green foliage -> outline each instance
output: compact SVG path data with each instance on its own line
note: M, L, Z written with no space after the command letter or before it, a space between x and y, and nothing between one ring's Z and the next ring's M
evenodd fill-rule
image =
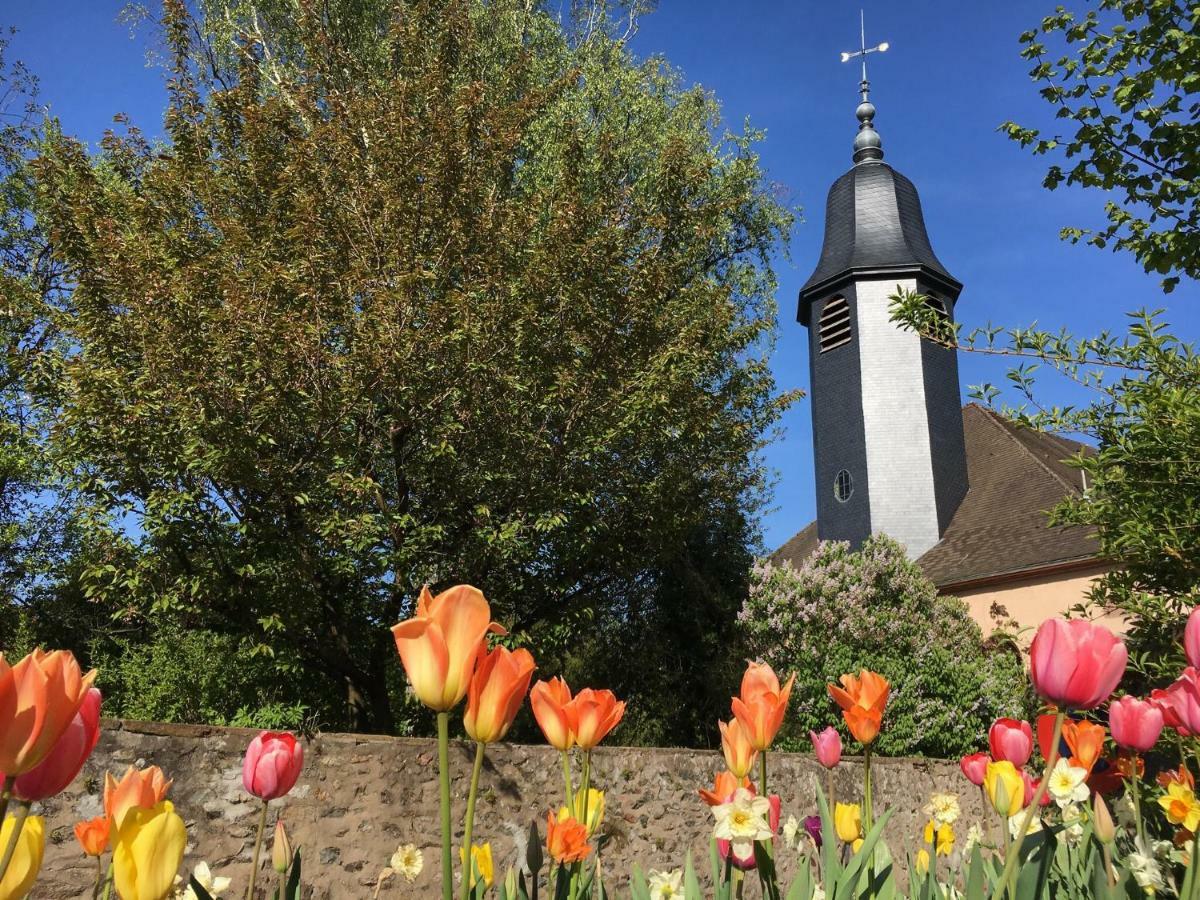
M70 495L82 547L71 581L84 601L137 634L110 661L122 710L222 720L309 711L328 725L393 730L400 671L386 626L409 614L418 586L473 582L486 591L498 616L544 660L563 662L596 636L583 622L616 634L633 595L646 632L667 636L697 569L714 586L711 616L727 613L754 539L765 474L758 452L791 396L777 394L766 362L775 320L770 254L792 219L766 188L754 149L760 133L722 134L715 98L686 86L665 61L634 59L613 6L579 3L564 23L555 4L507 0L347 0L297 12L292 3L205 3L199 22L176 0L167 0L158 26L168 53L167 142L151 145L133 125L106 137L94 157L53 122L39 148L33 208L72 290L36 311L63 341L39 352L30 389L49 427L45 452ZM223 703L158 657L176 628L204 635L188 653L212 652L217 679L238 705ZM717 531L736 543L723 572L694 562L696 550ZM685 710L669 732L687 736L700 716ZM626 685L640 661L630 656L610 680Z
M781 734L783 748L809 749L808 733L834 723L848 740L848 733L825 689L842 674L870 668L887 678L892 688L877 749L887 755L911 754L950 758L974 751L986 740L986 731L997 716L1024 716L1031 708L1019 650L1003 637L987 645L962 600L944 596L905 555L902 547L888 537L876 536L854 553L845 542L823 542L802 569L761 562L754 567L749 596L738 619L750 652L782 674L796 672L791 707Z
M1043 136L1039 130L1008 122L1001 127L1010 137L1037 154L1062 154L1067 162L1051 165L1043 184L1052 190L1062 183L1104 190L1107 226L1094 230L1072 227L1062 230L1063 238L1132 252L1147 271L1162 274L1168 292L1184 277L1200 278L1200 102L1200 70L1195 62L1200 55L1200 11L1189 0L1092 0L1082 16L1061 6L1035 29L1021 35L1022 57L1034 63L1030 78L1043 84L1040 94L1055 110L1056 117L1075 129L1074 134Z
M1126 641L1130 650L1130 692L1172 682L1184 664L1179 641L1185 616L1200 600L1200 353L1168 332L1160 312L1131 312L1128 334L1082 338L1036 329L981 328L965 334L959 324L933 321L925 311L924 297L903 291L894 298L893 317L944 344L965 351L1010 357L1017 361L1008 374L1008 394L994 384L973 385L969 393L1014 421L1031 428L1084 437L1094 447L1066 461L1082 471L1088 490L1068 497L1050 513L1053 523L1094 527L1101 557L1114 565L1092 588L1088 611L1118 612L1128 623ZM1091 401L1080 405L1051 405L1038 400L1038 377L1045 366L1090 392Z

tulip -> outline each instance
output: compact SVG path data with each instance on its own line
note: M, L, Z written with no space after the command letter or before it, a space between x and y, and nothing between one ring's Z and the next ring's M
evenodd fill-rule
M1069 762L1073 766L1084 768L1090 773L1102 754L1106 732L1102 726L1088 721L1066 721L1063 727L1063 738L1070 752Z
M769 665L751 662L744 675L739 696L732 699L732 710L755 750L766 751L771 745L783 722L795 677L794 672L782 689L775 674Z
M828 769L833 769L839 764L843 748L840 736L832 726L828 726L819 734L814 731L810 731L810 735L814 748L815 754L820 764Z
M915 864L918 874L923 875L927 874L930 866L930 856L928 850L923 848L918 851L916 858Z
M31 816L26 818L20 832L8 867L0 884L0 900L18 900L25 897L32 888L42 865L45 839L44 820L42 816ZM0 848L7 848L18 820L10 815L0 827Z
M96 677L95 669L83 675L73 655L68 651L45 652L38 648L11 667L0 653L0 771L15 778L33 770L48 756L63 734L72 724Z
M985 777L987 764L990 760L988 755L984 753L976 753L961 757L960 768L965 777L973 784L977 786L983 786Z
M1097 794L1093 798L1094 813L1093 818L1093 833L1100 842L1106 845L1111 844L1115 841L1116 835L1115 824L1107 805L1101 796Z
M303 747L291 733L264 731L252 740L246 751L242 768L243 786L247 792L264 801L270 801L286 795L294 787L303 765Z
M986 769L984 786L989 799L994 809L1001 815L1007 818L1012 816L1021 810L1024 804L1025 786L1022 776L1011 762L1006 760L997 762L989 762Z
M858 677L848 674L840 676L841 688L831 684L827 686L829 695L843 709L843 717L854 738L865 746L871 744L878 735L890 688L889 684L881 675L863 669Z
M100 692L94 688L89 688L77 713L43 761L35 768L16 778L11 789L13 795L21 800L40 801L60 793L73 781L92 752L99 738L99 727L101 700Z
M727 723L718 720L719 729L721 734L722 750L728 770L738 778L746 778L752 769L756 758L756 752L738 719L734 718Z
M1034 779L1030 773L1025 769L1021 769L1020 774L1024 788L1022 803L1022 808L1031 804L1041 784L1041 779ZM1051 800L1049 792L1043 792L1039 806L1048 806Z
M490 843L479 845L471 844L471 854L470 875L467 881L469 889L482 880L486 888L490 888L494 881L494 866ZM459 856L465 870L467 866L465 848L460 848Z
M530 703L535 717L548 743L561 752L566 752L574 745L575 737L568 712L568 707L572 698L569 686L560 678L556 677L548 681L540 681L535 684L530 694Z
M505 634L505 629L491 621L490 607L482 592L471 586L461 585L448 589L433 598L427 586L422 588L415 617L392 627L394 640L413 691L423 704L437 712L448 712L465 697L479 653L488 633Z
M135 807L129 810L119 826L114 843L112 867L114 884L120 900L164 900L174 891L174 882L183 856L187 838L184 822L174 811L173 805L168 801L162 801L151 808Z
M1051 753L1051 745L1057 720L1057 713L1040 714L1036 721L1036 736L1039 749L1044 760L1049 760ZM1070 751L1060 739L1060 744L1057 751L1060 757L1069 757Z
M569 810L566 806L561 807L558 814L560 821L571 818L586 825L586 832L589 837L596 832L603 820L605 805L605 795L603 791L593 788L588 788L586 796L586 801L582 790L574 797L573 808Z
M1033 738L1031 726L1025 721L1020 721L1010 718L1000 718L993 723L989 731L989 746L994 760L1008 760L1017 768L1023 767L1031 758L1033 747Z
M293 854L291 843L289 839L282 819L277 819L276 823L272 848L272 867L279 875L286 874L291 865Z
M861 809L858 804L850 804L838 803L835 805L834 818L835 832L841 841L848 844L852 844L861 837L862 828Z
M710 807L716 806L726 802L730 799L738 787L750 788L749 779L744 776L740 779L729 771L723 771L715 777L713 789L711 791L701 788L698 792L704 802Z
M1174 683L1164 690L1155 690L1151 692L1151 701L1156 703L1164 714L1164 724L1173 727L1183 736L1200 736L1200 670L1189 666Z
M1079 619L1051 618L1038 628L1030 649L1031 663L1031 678L1038 693L1047 700L1060 706L1091 710L1106 700L1118 684L1125 670L1127 659L1125 644L1103 625Z
M1156 704L1129 696L1125 696L1109 705L1109 725L1114 741L1121 747L1140 752L1147 752L1156 744L1163 727L1163 712Z
M577 746L586 751L590 751L614 728L620 723L627 705L622 701L618 701L612 691L584 688L567 704L567 713Z
M104 792L104 804L110 835L115 835L128 811L135 808L152 808L164 799L168 790L173 782L166 779L161 769L156 766L151 766L144 770L137 770L131 765L118 783L110 773L106 773Z
M592 848L588 845L586 828L573 818L559 819L553 813L549 813L547 821L546 848L551 857L561 865L580 861L590 854Z
M535 665L532 655L525 648L513 651L498 646L480 661L470 682L464 724L467 734L476 741L485 744L501 740L509 730L524 700Z
M822 823L820 817L816 815L811 815L804 818L802 825L817 849L821 849L823 840L822 829Z
M74 833L81 847L87 856L100 857L107 849L109 840L109 822L105 816L99 816L89 820L78 822L74 827Z
M1191 667L1200 667L1200 606L1196 606L1189 615L1185 629L1184 638L1184 649Z

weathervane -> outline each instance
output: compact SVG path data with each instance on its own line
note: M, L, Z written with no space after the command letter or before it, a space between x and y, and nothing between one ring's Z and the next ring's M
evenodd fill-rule
M862 76L860 87L863 102L867 102L869 85L867 77L867 55L873 52L886 52L890 46L887 42L883 42L873 47L867 48L865 38L865 14L860 8L860 47L857 51L841 53L841 59L843 63L855 58L861 58Z

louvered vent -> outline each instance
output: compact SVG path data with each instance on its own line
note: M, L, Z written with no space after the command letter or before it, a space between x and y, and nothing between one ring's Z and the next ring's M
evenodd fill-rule
M825 303L820 318L818 336L820 352L824 353L851 341L850 309L845 299L841 297L835 297Z

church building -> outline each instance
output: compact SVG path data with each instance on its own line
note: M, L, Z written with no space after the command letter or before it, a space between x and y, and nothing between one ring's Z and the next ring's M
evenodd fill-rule
M926 295L939 314L953 318L963 287L936 256L924 223L918 192L912 182L885 162L864 70L852 167L834 182L828 194L823 247L815 269L799 292L798 321L808 329L817 519L772 554L772 562L801 566L820 541L839 540L858 546L871 534L885 533L901 542L942 592L962 597L986 633L993 627L993 603L1021 625L1033 625L1080 602L1093 579L1107 569L1093 534L1085 527L1049 527L1047 512L1066 496L1086 491L1081 472L1063 463L1085 446L1051 434L1022 429L977 404L962 406L956 352L928 341L890 321L890 297L905 288Z

